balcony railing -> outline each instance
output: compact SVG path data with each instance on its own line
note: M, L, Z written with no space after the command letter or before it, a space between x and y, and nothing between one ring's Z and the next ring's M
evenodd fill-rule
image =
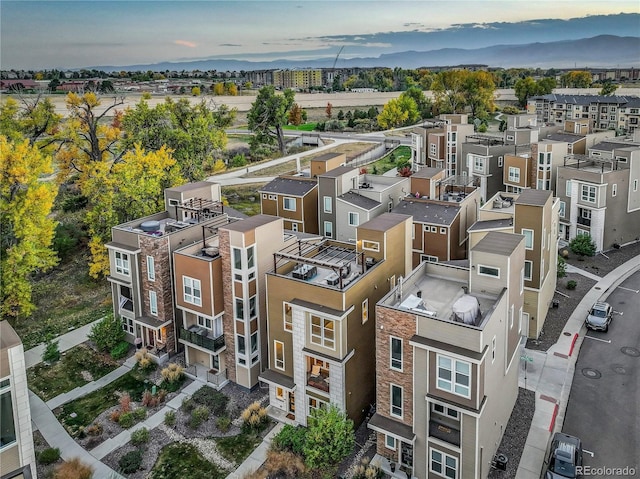
M220 387L227 379L227 370L225 369L221 371L213 372L216 370L211 370L207 372L207 381L215 386Z
M194 330L185 329L181 327L179 330L179 338L190 343L204 348L214 352L218 351L225 346L225 340L223 335L213 338L204 333L202 329Z
M591 219L583 218L579 216L577 219L577 223L581 225L588 226L590 227L591 225Z
M329 393L330 391L329 375L328 371L322 371L320 374L316 375L309 373L307 375L307 385L316 389Z
M436 438L457 446L460 446L460 430L445 424L435 421L431 420L429 423L429 436Z

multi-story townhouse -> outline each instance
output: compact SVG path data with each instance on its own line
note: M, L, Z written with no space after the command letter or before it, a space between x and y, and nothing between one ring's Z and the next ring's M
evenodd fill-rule
M472 135L474 131L474 125L468 123L468 114L451 114L449 115L441 115L437 121L425 122L422 126L414 128L411 134L412 142L411 146L412 152L412 170L417 171L423 167L445 168L447 176L462 174L463 164L459 164L460 148L468 135Z
M498 193L480 208L478 221L469 228L469 243L471 248L490 231L521 234L525 236L524 301L523 316L523 333L532 338L538 338L543 325L556 288L559 214L560 202L549 190L526 189L519 194Z
M640 229L637 225L640 218L640 193L638 185L640 181L638 170L640 158L640 144L632 141L621 141L614 143L610 140L605 144L594 145L589 151L589 155L567 155L563 165L557 168L556 193L560 201L560 216L559 233L561 240L568 241L581 234L590 234L596 245L598 252L634 241L640 236Z
M311 178L315 178L341 166L345 166L346 160L347 162L346 154L342 153L325 153L311 159L310 162L310 174Z
M318 189L316 179L299 176L281 176L268 183L258 190L261 197L261 214L283 217L285 228L291 231L318 234Z
M106 244L109 253L110 271L108 279L112 287L113 310L116 317L121 318L129 341L148 349L156 360L163 361L178 348L174 325L175 295L173 287L173 272L172 252L180 247L197 242L203 237L203 231L210 225L217 225L227 214L220 200L220 188L218 184L203 181L165 189L165 211L112 227L112 241ZM194 287L190 293L194 301L202 300L196 296L202 293Z
M532 170L533 160L530 153L525 153L517 155L508 154L504 156L503 180L504 188L509 192L518 193L525 189L531 188L535 184L534 173Z
M636 97L629 97L627 103L618 109L618 123L617 128L628 134L633 134L639 129L640 123L640 98Z
M527 102L527 113L537 115L539 121L550 124L561 125L568 120L588 119L590 130L605 130L611 128L616 129L619 123L618 119L619 109L624 107L631 100L636 101L636 97L624 96L546 94L529 98Z
M463 183L455 183L455 177L444 180L433 181L429 186L425 185L425 177L414 178L415 175L421 176L419 172L411 177L411 191L432 191L433 196L422 196L418 193L403 199L391 212L411 215L412 221L412 264L414 268L422 261L448 261L467 258L467 228L475 222L480 204L480 193L476 187ZM463 180L469 181L467 177L457 177ZM441 173L437 171L436 176Z
M336 210L336 198L351 190L358 185L359 169L349 166L340 166L324 173L318 175L317 179L318 183L318 195L319 199L318 204L319 232L328 238L335 238L337 221Z
M359 425L375 398L375 303L395 285L397 279L410 271L410 216L385 213L357 227L356 244L326 239L300 239L296 243L273 254L273 265L266 278L269 352L269 367L261 373L260 380L269 385L271 414L305 425L311 410L329 403L335 404Z
M519 235L491 231L469 251L470 268L423 262L376 305L376 412L367 425L377 434L377 453L384 470L389 471L389 462L395 463L410 477L421 479L441 477L460 478L487 477L518 394L518 345L520 337L523 302L523 273L525 254L525 238Z
M7 321L0 321L0 476L4 479L29 479L37 477L28 389L23 344L15 331Z

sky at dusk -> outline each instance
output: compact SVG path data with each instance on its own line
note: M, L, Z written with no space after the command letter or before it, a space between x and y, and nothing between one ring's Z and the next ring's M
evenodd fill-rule
M393 35L375 35L388 32L433 31L454 28L461 24L475 24L478 29L497 22L519 22L540 19L565 19L603 14L640 13L640 2L605 0L529 0L367 1L327 1L321 0L263 1L112 1L104 0L82 1L57 1L1 0L0 5L0 69L78 68L99 65L120 65L215 58L231 58L248 60L299 59L334 57L340 48L344 47L343 57L372 56L408 48L394 44Z

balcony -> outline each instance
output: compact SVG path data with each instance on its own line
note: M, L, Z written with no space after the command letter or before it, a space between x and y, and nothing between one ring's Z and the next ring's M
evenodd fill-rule
M584 218L579 216L577 219L577 223L584 226L591 226L591 219L587 218Z
M329 370L320 368L318 366L314 366L311 371L307 373L307 386L309 386L327 393L331 392L330 391L329 374Z
M225 340L223 335L213 338L206 329L196 326L192 326L188 329L182 328L179 329L179 338L191 344L199 346L213 352L217 352L225 347Z
M124 311L131 313L133 313L133 302L131 298L121 295L119 298L120 315Z
M431 420L429 422L429 436L434 437L441 440L460 447L460 430L455 428L450 425L442 422Z

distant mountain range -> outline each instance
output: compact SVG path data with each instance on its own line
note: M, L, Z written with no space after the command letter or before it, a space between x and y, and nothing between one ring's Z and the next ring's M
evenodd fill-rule
M460 65L465 64L483 64L491 67L574 68L585 68L640 67L640 37L605 35L601 35L590 38L548 42L540 42L516 45L496 45L477 49L445 48L426 51L406 51L384 54L377 57L369 57L340 59L338 68L355 67L392 67L411 68ZM122 66L97 66L92 68L105 71L127 71L203 70L227 71L308 68L332 68L334 58L313 60L292 60L254 61L227 59L217 59Z

